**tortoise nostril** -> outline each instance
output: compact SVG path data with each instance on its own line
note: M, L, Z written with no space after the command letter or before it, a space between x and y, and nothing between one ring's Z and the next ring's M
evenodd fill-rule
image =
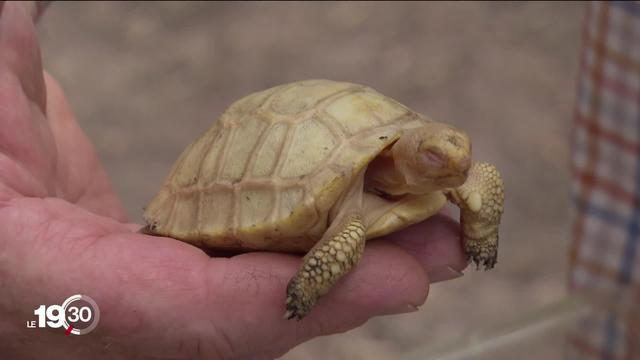
M468 146L468 142L464 137L459 135L460 134L452 134L454 135L450 135L447 137L447 141L455 147L458 148L464 148Z

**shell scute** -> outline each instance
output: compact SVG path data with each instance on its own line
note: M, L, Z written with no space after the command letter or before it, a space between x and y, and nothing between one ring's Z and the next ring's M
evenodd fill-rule
M251 174L255 177L269 176L273 174L279 159L283 156L282 152L286 137L290 126L285 122L273 123L270 128L266 130L267 132L261 145L256 151L256 157Z
M227 227L232 221L233 208L235 207L233 193L227 186L220 186L211 188L206 191L202 191L199 197L198 230L198 234L208 234L212 236L219 236L227 232Z
M248 116L246 120L237 124L232 130L233 134L225 150L222 167L219 174L220 179L234 182L238 181L244 176L245 170L258 140L262 136L263 132L267 126L267 123L256 116Z
M316 169L318 165L326 163L327 159L334 151L337 145L341 143L341 139L334 135L330 129L322 122L315 117L311 117L296 124L296 128L292 137L292 141L287 153L282 160L284 162L279 175L284 178L300 176L309 174L312 170Z
M289 115L293 116L315 108L319 101L329 96L340 92L353 86L352 84L337 82L331 82L312 80L298 83L276 94L271 104L270 109L278 114Z

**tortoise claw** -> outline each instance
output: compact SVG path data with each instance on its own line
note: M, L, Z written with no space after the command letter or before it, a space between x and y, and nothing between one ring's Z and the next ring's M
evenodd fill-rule
M476 241L465 241L465 252L467 256L467 262L472 261L475 263L477 271L482 265L486 271L493 268L497 262L497 240L495 243L491 242L480 242Z
M286 306L286 311L283 317L288 320L292 319L301 320L311 309L315 303L316 298L310 290L309 286L305 286L305 281L296 276L288 284L286 293L287 297L285 302Z
M287 310L284 315L283 318L283 319L288 320L292 319L294 316L294 312L290 310Z

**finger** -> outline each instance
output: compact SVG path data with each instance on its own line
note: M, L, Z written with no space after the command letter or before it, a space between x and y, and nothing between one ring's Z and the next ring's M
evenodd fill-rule
M43 197L54 193L55 189L50 181L55 171L55 149L52 148L53 140L48 128L43 126L45 107L45 92L40 58L34 26L27 10L18 2L5 2L0 13L0 136L2 144L0 152L0 182L7 188L6 193L37 197Z
M7 70L20 81L21 91L44 112L45 94L40 53L35 29L32 18L33 8L35 11L35 4L19 2L5 2L0 13L0 58L0 69ZM7 74L2 74L5 81Z
M26 8L28 12L31 16L34 22L37 21L47 8L53 1L24 1L19 4ZM4 5L5 1L0 1L0 13Z
M58 156L56 166L55 181L57 185L57 195L97 214L110 217L122 221L126 221L126 214L119 199L113 190L112 186L91 142L78 125L76 118L58 82L46 72L44 72L47 92L47 119L53 136Z
M33 17L34 21L38 20L53 1L36 1L35 4L35 11Z
M418 261L428 275L431 283L450 279L462 276L462 271L468 266L463 249L459 224L448 216L439 214L421 222L380 239L390 241L404 249Z
M300 257L279 254L255 253L236 256L223 262L224 270L220 271L219 259L213 259L208 285L210 294L205 313L214 314L221 309L226 310L210 320L227 331L228 344L218 344L216 349L232 357L240 357L258 349L237 346L235 339L240 336L260 342L254 346L272 350L271 356L278 356L288 349L313 337L346 331L360 325L374 316L415 311L425 300L428 292L427 279L421 267L414 258L393 244L379 242L367 247L361 261L354 271L343 278L328 294L321 298L311 312L300 321L283 320L286 284L295 273L300 263Z

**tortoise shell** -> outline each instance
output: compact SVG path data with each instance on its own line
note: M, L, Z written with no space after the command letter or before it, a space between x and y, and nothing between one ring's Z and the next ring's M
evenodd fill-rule
M331 210L352 181L383 150L395 142L403 130L419 127L430 120L368 87L349 83L324 80L307 80L274 87L245 97L232 104L206 132L186 148L172 168L161 189L145 209L144 218L151 233L176 238L202 247L235 250L265 250L303 252L311 248L321 237L329 223Z

